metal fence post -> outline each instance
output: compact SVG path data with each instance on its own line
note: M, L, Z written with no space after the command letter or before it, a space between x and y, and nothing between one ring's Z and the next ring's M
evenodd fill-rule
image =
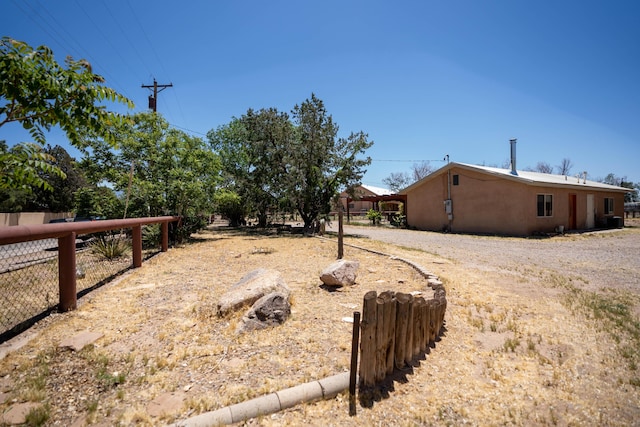
M75 246L76 235L75 231L69 234L58 238L59 262L59 311L64 312L71 310L75 310L77 307L76 284L76 244Z
M136 268L141 267L142 263L142 238L141 225L137 225L132 227L132 240L133 262L133 267Z
M166 252L168 251L169 231L169 225L168 221L166 221L161 224L161 250L162 252Z

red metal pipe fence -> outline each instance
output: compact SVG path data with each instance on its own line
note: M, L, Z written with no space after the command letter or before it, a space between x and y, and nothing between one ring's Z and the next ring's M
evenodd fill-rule
M4 227L0 228L0 245L5 245L54 238L58 238L58 261L59 301L58 310L63 311L74 310L77 306L76 275L76 235L124 229L132 229L132 251L133 257L132 266L136 268L142 266L142 226L150 224L161 224L161 251L165 253L168 249L168 223L178 221L180 217L164 216L160 217L134 218L118 220L108 220L81 222L45 224L39 225L23 225Z

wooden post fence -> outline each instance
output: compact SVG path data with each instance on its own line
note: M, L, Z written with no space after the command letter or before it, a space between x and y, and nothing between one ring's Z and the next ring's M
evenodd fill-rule
M435 347L435 342L443 330L447 302L445 289L441 284L432 286L434 290L434 298L429 300L406 293L386 291L377 296L376 291L369 291L364 296L361 326L360 363L359 377L360 387L369 388L381 382L396 369L402 369L411 364L411 362L427 352L430 347Z

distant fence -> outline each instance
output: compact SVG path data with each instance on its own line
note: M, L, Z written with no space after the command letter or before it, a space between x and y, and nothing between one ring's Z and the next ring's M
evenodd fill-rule
M628 202L624 204L624 208L625 216L627 219L631 215L632 218L636 218L636 213L638 213L640 217L640 202Z
M436 339L442 334L447 303L444 285L429 283L434 290L434 298L426 300L422 297L415 297L410 294L387 291L377 295L376 291L370 291L364 295L360 344L361 352L360 367L359 371L360 387L369 388L381 382L396 369L402 369L427 352L429 347L434 347Z
M127 269L141 266L143 257L142 240L142 225L160 224L160 251L168 251L169 223L179 221L178 217L164 217L61 223L0 227L0 343L28 327L32 320L56 307L60 312L76 309L78 292L87 291ZM87 240L78 237L113 230L130 230L131 253L133 258L118 258L108 261L87 248Z

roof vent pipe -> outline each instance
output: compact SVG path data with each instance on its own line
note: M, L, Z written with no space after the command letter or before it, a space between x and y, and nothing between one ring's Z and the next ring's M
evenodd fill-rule
M515 139L510 139L511 155L511 174L516 175L517 175L516 162L516 141L518 141L514 138Z

